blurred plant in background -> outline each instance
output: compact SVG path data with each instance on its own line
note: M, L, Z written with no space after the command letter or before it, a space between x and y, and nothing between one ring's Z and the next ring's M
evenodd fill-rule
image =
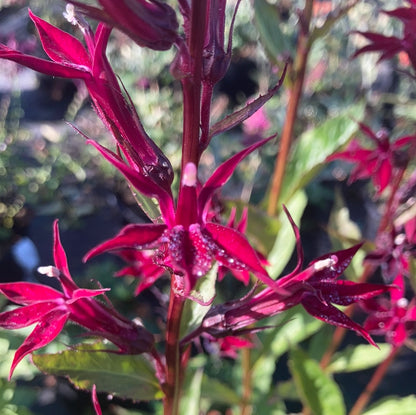
M376 393L390 366L404 358L413 359L414 316L415 258L414 94L412 29L415 2L325 1L241 1L235 18L231 57L226 44L237 1L209 1L214 11L207 18L212 32L204 40L200 121L189 134L186 118L195 120L197 109L182 106L195 71L185 49L195 47L197 29L191 25L196 1L137 2L137 10L151 3L149 19L157 30L148 38L130 24L128 14L111 12L112 2L101 0L101 12L86 2L76 3L96 32L97 18L121 30L113 30L106 49L107 58L117 76L128 107L132 100L148 137L152 137L170 163L175 176L172 189L184 205L163 193L168 187L163 179L156 185L164 191L149 190L119 161L138 162L116 127L119 117L109 117L115 106L100 111L101 97L80 81L37 75L13 62L0 59L0 214L3 255L15 242L24 209L31 205L36 218L59 216L65 232L75 228L79 239L64 245L72 262L131 222L116 236L89 252L89 257L110 249L119 258L97 261L83 271L75 264L74 280L90 289L75 289L63 276L69 277L55 228L55 268L44 269L38 280L64 292L56 294L55 303L71 293L65 307L70 319L113 342L123 354L108 353L111 344L82 341L85 335L79 326L66 326L57 340L31 359L44 372L68 377L76 388L92 390L95 411L114 414L166 413L235 413L365 415L412 413L416 400L411 385L394 391L402 397L387 397L386 388ZM87 31L80 14L72 15L62 2L24 0L4 2L0 11L0 39L3 44L28 55L45 57L25 7L31 6L38 28L48 28L37 16L82 40L71 21ZM100 286L113 288L105 301L129 319L140 318L147 336L154 336L156 346L147 354L130 355L113 334L92 327L76 313L83 307L103 310L104 305L90 293L104 292ZM35 367L23 361L16 369L17 388L2 380L0 406L5 413L27 414L40 403L31 386L39 380ZM38 347L27 348L30 330L0 333L4 356L0 369L6 378L16 348L20 357ZM30 308L32 285L1 285L0 291L14 302ZM5 312L0 317L2 327L34 323L3 300ZM345 327L356 330L372 342L369 332L378 342L379 350L345 334ZM115 153L84 144L87 136L111 150L114 146L113 134L119 144ZM185 143L200 128L200 154ZM60 386L46 376L42 390L56 393ZM81 394L75 411L88 411L89 398ZM278 138L255 152L262 139L278 132ZM101 124L92 110L87 87L105 125ZM162 210L163 225L154 201L139 194L156 197ZM180 16L178 38L170 9ZM112 402L95 393L95 387L115 398ZM181 225L191 236L183 245ZM58 334L39 322L50 338ZM112 163L131 181L133 187L113 168ZM58 61L70 48L51 58ZM193 214L193 200L198 206L198 216ZM52 240L38 234L44 245ZM349 304L361 301L360 311ZM337 325L335 331L321 320ZM187 162L199 166L196 173ZM373 300L370 296L389 291ZM173 282L169 295L169 273ZM220 195L212 191L223 187Z

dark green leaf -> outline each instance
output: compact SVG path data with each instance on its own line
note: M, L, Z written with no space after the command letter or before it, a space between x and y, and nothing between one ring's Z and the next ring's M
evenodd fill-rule
M105 346L101 345L85 345L75 350L69 350L56 354L45 354L33 355L33 361L38 368L44 372L60 376L66 376L77 388L86 389L91 389L94 383L99 391L104 391L116 396L138 400L149 400L160 399L164 396L161 390L152 365L143 355L122 355L105 351L98 351Z

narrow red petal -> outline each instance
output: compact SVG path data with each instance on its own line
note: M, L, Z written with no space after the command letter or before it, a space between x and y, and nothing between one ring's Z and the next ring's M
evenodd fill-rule
M16 352L12 363L9 375L9 379L11 378L14 370L18 363L28 354L46 345L56 338L63 328L69 316L69 312L62 310L58 310L50 313L44 317L44 320L39 323Z
M91 60L81 42L73 36L61 30L36 16L29 9L29 16L35 24L39 34L44 50L53 61L61 63L81 65L87 68L91 67Z
M377 347L376 344L365 329L353 321L341 311L337 308L329 304L326 305L319 301L318 298L313 295L306 294L302 299L301 303L307 312L316 318L330 324L341 327L353 330L364 337L369 343Z
M9 300L14 302L18 304L24 305L36 303L51 300L55 300L63 297L62 293L54 289L44 285L32 283L20 282L14 283L4 283L0 284L0 293L6 296Z
M56 302L44 302L40 303L37 303L22 307L20 307L10 311L4 312L0 314L0 328L12 330L21 328L26 327L33 324L43 318L46 314L50 313L53 309L57 307Z
M215 190L223 186L228 181L238 164L246 157L255 150L276 136L271 136L252 145L236 154L220 165L214 172L204 185L201 190L198 200L199 213L204 216L206 216L206 211L207 205L211 198Z
M141 249L156 241L163 233L167 228L167 226L163 224L138 224L136 225L129 225L122 229L118 235L112 239L108 240L89 251L84 258L84 262L94 256L108 251L128 248L133 249Z
M98 400L96 389L96 385L94 383L92 390L92 400L95 412L96 412L96 415L102 415L101 407L100 406Z

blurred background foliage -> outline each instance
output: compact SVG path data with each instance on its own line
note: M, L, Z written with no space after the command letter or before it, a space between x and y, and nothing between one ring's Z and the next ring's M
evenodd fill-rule
M60 217L63 230L76 229L79 237L63 236L75 278L83 278L87 285L92 276L111 289L111 300L127 315L138 315L151 322L156 333L163 324L162 312L156 318L148 312L164 295L133 298L134 280L112 278L119 265L111 260L79 268L82 254L105 237L111 236L124 223L144 219L125 182L70 125L75 124L83 133L111 147L111 138L92 110L84 89L72 82L43 77L12 63L0 60L0 258L10 248L22 208L29 205L34 212L32 236L41 253L51 250L50 225L54 217ZM376 66L377 56L367 54L353 61L349 57L364 43L360 37L350 33L354 30L372 30L388 34L397 33L401 28L395 21L378 12L379 8L392 8L402 3L398 1L361 1L333 26L329 32L314 43L309 60L305 87L295 131L295 139L360 102L363 114L357 117L375 129L386 127L396 136L414 130L415 89L413 80L402 77L398 80L395 70L407 68L405 60ZM237 16L233 41L233 58L229 72L216 90L212 116L214 122L277 83L284 60L291 57L297 34L297 8L304 6L301 0L243 1ZM168 72L175 51L161 53L139 48L121 33L114 31L108 49L109 60L135 104L147 132L169 157L175 170L179 169L182 113L180 84ZM36 413L47 414L45 405L38 413L40 401L51 402L74 401L73 390L51 377L38 377L32 364L19 365L16 375L18 388L5 380L13 351L23 338L21 334L7 332L0 336L0 413L30 415L29 407ZM276 148L271 144L243 163L224 190L226 198L252 204L248 236L257 241L264 255L271 251L275 237L271 235L280 225L263 218L262 209L275 162ZM64 2L49 0L1 0L0 5L0 41L25 52L43 56L27 12L27 7L46 20L73 33L75 29L63 18ZM243 125L215 138L202 161L200 174L203 179L223 160L248 143L281 130L284 121L287 98L287 84L268 102L261 117L253 118ZM202 401L207 409L221 411L233 403L239 364L202 358L194 363L189 382L202 382L206 387ZM346 167L339 163L325 168L307 185L308 205L302 224L306 239L326 225L334 199L334 186L346 179ZM272 322L278 329L260 334L262 344L268 345L265 355L256 357L258 408L272 400L276 378L275 364L289 349L290 344L282 345L278 332L288 327L282 323L286 316ZM155 413L160 409L157 404L144 404L140 407L124 403L125 408L110 401L105 411L116 415ZM312 24L322 26L330 9L343 4L343 0L317 1ZM303 341L317 331L321 325L301 314L295 342ZM89 395L76 394L80 406L59 410L62 415L69 413L91 414ZM292 384L280 382L276 393L287 402L293 399L294 411L300 406L291 394ZM48 346L45 352L53 352L71 342L71 327L57 345ZM316 251L331 244L328 237L322 237L323 241L308 240L305 245ZM357 185L351 191L361 209L362 188ZM289 357L293 367L305 357L293 352ZM225 292L236 292L233 283L224 279ZM309 343L309 349L317 353L316 340ZM89 238L80 241L79 233L86 230ZM259 225L269 239L259 237ZM229 20L235 2L229 1ZM223 402L211 405L214 395ZM206 372L203 378L197 376L203 366ZM275 414L282 414L277 401Z

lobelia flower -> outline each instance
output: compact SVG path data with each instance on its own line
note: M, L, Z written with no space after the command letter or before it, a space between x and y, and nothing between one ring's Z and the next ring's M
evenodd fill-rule
M48 75L81 80L85 83L94 105L96 112L112 134L122 155L113 153L109 150L102 148L97 142L89 141L102 151L107 151L121 163L127 164L135 177L136 187L140 187L142 192L152 197L156 185L164 188L167 197L171 194L170 186L173 180L173 172L170 162L159 148L148 136L143 127L132 103L125 98L114 73L105 55L105 49L112 29L101 22L94 33L85 21L70 13L69 20L80 28L84 36L85 46L76 38L41 19L35 15L29 10L29 14L36 27L45 52L51 60L43 59L24 54L0 44L0 58L11 60L37 71Z
M175 11L166 3L156 0L122 0L115 2L112 0L98 0L101 8L94 7L80 2L71 0L70 3L78 7L84 13L90 17L115 27L126 34L139 45L143 47L147 47L156 50L167 50L174 44L178 37L178 24Z
M225 226L209 221L209 206L215 191L224 185L242 159L273 137L269 137L241 151L226 161L217 168L205 184L198 188L197 173L196 167L192 162L186 165L181 185L180 192L182 196L180 204L174 211L174 199L168 200L168 205L164 207L165 199L158 198L163 216L164 224L132 224L127 226L115 237L95 247L85 256L85 260L102 253L110 251L139 250L154 250L153 261L157 266L167 269L177 277L177 294L188 296L199 278L207 274L214 261L233 271L248 271L254 273L259 280L265 283L273 283L257 254L240 231L229 226ZM119 164L110 159L117 168Z
M242 299L217 306L212 307L202 322L201 327L187 337L184 341L189 341L197 335L206 332L216 337L235 335L259 328L251 329L247 327L262 319L278 314L296 305L301 304L307 312L316 318L330 324L354 330L365 338L370 344L376 345L366 330L358 324L353 321L334 305L346 306L359 301L373 297L391 290L391 286L379 284L357 283L338 279L347 267L361 245L357 245L345 250L335 252L322 256L311 262L307 268L302 271L303 253L298 229L287 212L288 217L295 232L297 242L298 264L292 272L274 282L281 291L276 291L274 286L269 286L255 295L251 293Z
M410 336L416 333L416 301L414 298L409 302L405 296L405 285L403 275L399 274L392 283L397 287L390 291L390 300L383 298L367 300L361 303L362 308L370 314L364 323L364 329L370 333L376 335L384 335L387 342L397 348L403 345L409 340Z
M53 278L57 278L61 285L62 292L41 284L21 282L0 284L0 292L11 301L22 306L0 314L0 327L9 330L22 328L37 323L33 331L26 339L16 352L11 366L9 378L11 377L16 366L26 355L46 345L56 338L68 320L87 328L90 335L99 336L109 340L118 347L120 353L133 354L138 354L149 351L153 346L154 340L152 334L142 327L120 315L114 308L107 306L93 298L106 292L109 289L100 289L94 290L79 288L73 280L69 272L66 255L60 241L57 220L54 225L54 256L55 266L41 267L39 271Z
M390 182L393 176L394 168L403 169L407 163L408 157L406 153L402 148L407 145L416 143L416 136L404 136L391 143L385 129L375 133L366 125L359 123L361 131L374 143L376 147L371 149L363 147L357 139L352 140L346 150L332 155L327 158L327 162L339 159L345 160L356 164L349 177L349 184L357 180L371 178L379 196Z
M392 58L393 56L402 52L406 52L412 65L416 70L416 35L414 29L416 22L416 2L413 0L406 2L409 3L409 7L400 7L390 11L382 10L383 13L398 19L403 23L403 35L401 38L393 36L387 36L372 32L355 31L354 33L357 33L367 38L371 43L359 49L353 56L354 57L364 53L373 52L382 52L379 61Z

